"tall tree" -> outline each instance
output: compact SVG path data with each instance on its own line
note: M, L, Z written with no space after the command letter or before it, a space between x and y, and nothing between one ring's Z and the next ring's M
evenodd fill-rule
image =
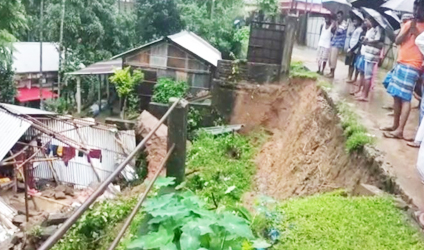
M19 31L27 28L25 14L25 10L20 1L14 0L9 1L0 1L0 102L5 102L12 103L16 94L16 86L14 82L14 73L12 67L12 54L13 48L12 43L17 41L16 35Z
M0 62L6 62L6 64L10 63L11 57L12 43L17 40L16 35L21 29L26 29L27 25L25 15L25 10L22 5L20 1L14 0L8 1L0 1Z
M192 31L209 41L214 46L220 50L225 58L230 58L230 55L236 54L236 50L240 47L240 42L235 38L237 30L233 22L238 18L243 18L244 6L243 0L221 0L217 1L213 0L202 1L192 0L180 0L179 8L180 8L182 18L186 25L187 29Z
M145 42L172 34L181 31L184 26L175 0L137 0L136 3L137 27L137 33L139 42Z

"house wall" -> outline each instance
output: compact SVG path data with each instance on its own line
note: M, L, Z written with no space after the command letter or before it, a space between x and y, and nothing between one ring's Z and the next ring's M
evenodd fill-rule
M38 73L16 73L14 77L15 82L17 86L17 88L25 88L23 87L29 88L37 86L38 87L39 86L39 82L40 74ZM58 77L58 73L56 72L44 72L43 74L46 79L46 83L42 86L45 87L51 87L53 83L54 87L55 86L57 85Z
M125 158L125 152L115 139L115 134L119 136L128 153L135 149L135 131L120 131L106 130L102 128L91 127L87 126L76 129L72 123L48 119L39 120L50 129L71 139L86 145L92 149L101 149L102 159L90 159L103 182ZM97 182L97 178L92 168L85 155L79 156L76 150L76 156L69 162L67 167L62 160L53 161L52 165L58 175L60 181L73 184L80 186L87 186L92 182ZM44 179L53 179L53 174L48 162L40 162L33 165L34 169L33 174L35 178ZM37 130L31 127L25 135L29 137L39 133ZM63 146L68 146L54 138L51 142L52 145ZM41 140L43 144L49 141L51 137L47 135L43 134ZM134 166L134 162L130 165Z
M210 90L212 76L214 71L208 64L200 60L184 50L171 43L165 41L161 43L153 45L123 58L124 67L129 66L140 69L145 73L145 80L138 88L139 95L141 100L141 109L147 109L152 95L153 95L153 88L159 78L170 78L187 82L190 87L190 92L194 97L200 92Z

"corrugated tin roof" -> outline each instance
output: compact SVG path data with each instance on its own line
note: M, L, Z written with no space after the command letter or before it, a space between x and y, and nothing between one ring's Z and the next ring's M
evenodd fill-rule
M183 31L181 32L167 37L174 42L196 55L215 66L218 66L218 61L222 59L221 53L215 48L202 38L196 35L195 33L187 31Z
M18 115L57 115L56 113L42 110L33 108L31 108L20 106L9 104L4 103L0 103L0 107L10 112L11 113Z
M160 38L160 39L155 40L146 44L140 46L129 50L117 55L114 56L110 59L112 60L120 58L125 55L129 54L130 53L138 50L149 46L155 44L164 40L164 38Z
M40 43L36 42L17 42L13 44L14 49L13 54L13 68L16 73L36 73L40 71ZM57 44L45 42L43 45L43 68L43 72L57 72L59 68L59 53Z
M187 31L182 31L178 33L167 37L169 39L180 46L208 62L216 67L219 59L220 61L222 58L221 52L208 43L208 42L194 33ZM136 51L154 44L165 40L165 38L162 38L130 50L115 56L111 58L113 59L120 58L132 52Z
M74 72L68 73L66 74L69 75L91 75L108 74L112 74L116 70L122 69L122 60L123 59L119 58L114 60L104 61L92 64L87 67Z
M0 146L0 161L4 158L8 152L28 129L32 123L22 118L13 115L8 113L4 110L0 109L0 139L1 137Z

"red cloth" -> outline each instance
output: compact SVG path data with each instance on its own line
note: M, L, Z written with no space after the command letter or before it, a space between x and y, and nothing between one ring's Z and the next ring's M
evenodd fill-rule
M18 93L16 97L17 100L22 103L24 102L35 101L40 100L40 90L38 87L34 87L29 89L27 88L22 88L18 89ZM45 99L51 99L57 97L58 95L54 93L47 89L42 89L42 98Z
M71 147L63 147L63 152L62 159L64 162L66 167L67 165L68 167L68 162L76 156L75 148Z
M101 150L91 150L89 153L87 158L88 162L92 162L91 161L90 159L92 158L96 159L100 159L100 162L102 162L102 155Z

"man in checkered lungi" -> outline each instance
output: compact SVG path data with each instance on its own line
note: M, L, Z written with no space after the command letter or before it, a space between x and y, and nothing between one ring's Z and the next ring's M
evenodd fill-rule
M397 37L395 43L400 46L397 63L393 73L392 78L387 88L387 92L394 97L394 120L393 125L382 129L384 131L383 135L387 138L402 139L404 138L404 129L410 113L411 107L411 101L415 85L420 76L420 71L423 61L423 56L415 42L416 38L424 31L424 0L416 0L414 3L414 15L415 19L409 21L402 26L401 31Z

